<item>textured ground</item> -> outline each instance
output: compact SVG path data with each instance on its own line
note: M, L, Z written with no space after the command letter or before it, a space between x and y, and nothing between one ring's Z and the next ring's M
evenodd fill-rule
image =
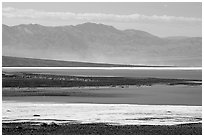
M3 127L2 132L3 135L55 135L201 135L202 133L202 125L201 123L195 124L173 125L175 126L140 126L134 125L120 126L116 125L100 124L70 124L58 125L53 123L49 125L45 124L37 125L31 125L31 123L22 123L14 124L16 123L12 123L8 124L3 124L2 127Z

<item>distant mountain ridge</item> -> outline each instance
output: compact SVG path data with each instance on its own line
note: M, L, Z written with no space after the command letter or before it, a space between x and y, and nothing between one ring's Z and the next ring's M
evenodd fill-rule
M147 32L132 29L128 30L119 30L113 27L102 24L89 23L85 23L74 26L62 26L52 27L33 24L12 26L2 25L2 44L3 50L2 55L7 56L24 57L41 59L45 58L53 60L60 60L84 62L91 62L117 64L161 65L176 66L201 66L202 58L202 37L175 37L163 38L155 36Z

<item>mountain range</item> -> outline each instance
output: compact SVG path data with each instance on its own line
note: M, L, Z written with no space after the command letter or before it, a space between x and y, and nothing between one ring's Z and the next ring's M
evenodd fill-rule
M128 30L119 30L111 26L93 23L85 23L74 26L73 25L65 26L44 26L36 24L24 24L13 26L2 25L2 51L3 56L7 56L42 59L84 62L119 64L146 65L151 65L186 66L202 66L202 37L170 37L162 38L143 31L130 29Z

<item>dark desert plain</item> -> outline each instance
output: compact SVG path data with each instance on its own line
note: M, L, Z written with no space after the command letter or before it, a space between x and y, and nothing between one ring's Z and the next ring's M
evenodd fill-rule
M34 70L28 69L3 69L3 88L2 92L3 98L3 127L2 134L53 134L57 135L64 134L86 135L91 134L95 135L106 134L130 135L134 134L151 135L157 134L164 135L173 134L171 135L182 134L202 134L202 119L201 115L202 97L202 81L201 75L202 71L200 69L194 70L193 69L187 70L146 70L142 69L128 70L123 69L121 70L79 69L63 70L38 69Z

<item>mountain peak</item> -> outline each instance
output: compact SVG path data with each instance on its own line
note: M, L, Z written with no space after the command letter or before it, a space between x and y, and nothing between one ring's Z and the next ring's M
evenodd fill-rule
M10 27L8 25L4 24L2 24L2 27Z
M23 28L28 27L34 28L41 27L45 27L39 24L35 24L31 23L29 24L22 24L14 26L13 27Z
M107 29L111 30L115 30L120 31L118 30L112 26L106 25L99 23L86 22L86 23L76 25L75 27L79 28L80 29L84 29L95 30L99 30L97 29L101 30L105 29L103 30L109 30Z
M84 23L76 25L77 26L107 26L109 25L105 25L100 23L87 22L85 23Z

